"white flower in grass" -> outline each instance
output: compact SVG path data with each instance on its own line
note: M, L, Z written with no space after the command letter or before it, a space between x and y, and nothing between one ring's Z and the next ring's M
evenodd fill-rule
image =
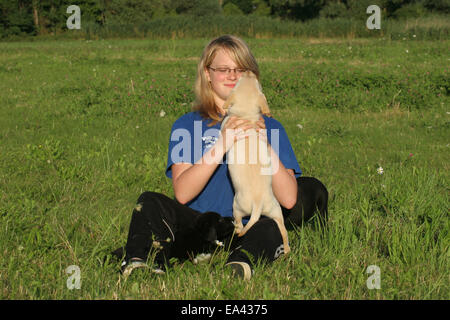
M159 115L161 116L159 117L164 117L166 114L164 110L161 110Z
M380 166L381 167L377 168L377 173L380 175L382 175L384 172L383 168Z
M198 255L193 259L193 264L197 265L198 264L203 262L207 262L211 259L212 255L210 253L204 254L206 253L202 253Z
M224 243L218 240L215 240L215 244L220 247L223 247L224 245Z

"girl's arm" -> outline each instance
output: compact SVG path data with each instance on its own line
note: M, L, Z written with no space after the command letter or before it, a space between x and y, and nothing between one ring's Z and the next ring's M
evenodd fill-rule
M213 147L195 164L185 163L172 164L172 180L175 197L180 204L184 204L191 200L201 192L216 169L220 160L223 156L224 152L218 148L219 139ZM209 157L218 161L210 161L212 162L205 161L206 157Z
M201 159L194 164L188 163L178 163L172 165L172 181L175 197L180 204L185 204L197 196L204 188L226 153L231 147L235 141L245 138L247 135L243 131L254 127L249 121L238 119L235 117L230 117L222 130L219 138L213 147L205 153Z
M271 161L272 167L274 171L272 178L272 188L274 195L280 204L282 206L287 209L291 209L296 204L297 200L298 184L293 169L286 169L277 154L269 144L268 144L271 155ZM261 132L260 130L261 138L267 141L267 133L265 123L263 117L257 123L260 129L265 129Z
M270 146L272 159L271 159L273 167L278 168L272 177L272 187L274 195L280 204L282 206L287 209L291 209L295 205L297 201L297 196L298 188L297 181L293 169L286 169L280 160L278 156Z

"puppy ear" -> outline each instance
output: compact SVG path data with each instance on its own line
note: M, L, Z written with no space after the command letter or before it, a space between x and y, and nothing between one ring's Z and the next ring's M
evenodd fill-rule
M250 70L248 70L244 72L243 75L247 77L256 78L256 75Z
M234 232L235 228L233 221L233 218L229 217L222 217L219 221L218 225L216 229L217 235L217 239L220 240L224 239L229 236Z
M265 95L261 93L259 96L258 102L260 109L262 113L263 114L269 117L272 117Z
M216 225L218 220L220 219L220 215L216 213L212 212L202 213L196 220L197 231L202 239L208 242L213 242L217 240L217 236Z

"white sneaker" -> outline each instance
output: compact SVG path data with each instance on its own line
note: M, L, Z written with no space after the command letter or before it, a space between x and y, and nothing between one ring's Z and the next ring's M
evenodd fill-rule
M127 277L131 274L133 270L140 268L149 268L147 264L142 259L138 258L132 258L127 261L124 261L121 266L121 270L123 275ZM162 274L166 273L160 268L156 267L152 269L152 272L156 274Z
M245 280L250 280L254 272L251 268L249 264L244 262L240 262L234 261L236 262L230 262L225 265L230 267L234 276L237 277L242 278Z

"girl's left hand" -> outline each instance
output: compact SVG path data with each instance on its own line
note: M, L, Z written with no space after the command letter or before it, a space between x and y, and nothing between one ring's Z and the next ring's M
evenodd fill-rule
M267 132L264 119L261 116L260 120L255 123L257 125L256 130L258 133L259 138L267 142Z
M266 127L265 122L263 117L261 117L260 120L259 119L256 123L257 127L256 129L258 132L262 129L266 129Z

